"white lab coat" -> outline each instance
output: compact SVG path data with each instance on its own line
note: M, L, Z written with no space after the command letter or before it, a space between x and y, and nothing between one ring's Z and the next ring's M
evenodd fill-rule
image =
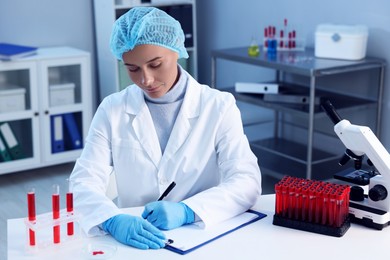
M116 177L119 207L127 207L142 206L149 202L154 201L161 195L171 182L175 181L177 185L165 199L171 201L182 201L193 210L206 226L222 221L243 212L252 206L261 192L261 177L257 159L250 149L249 143L243 131L241 117L232 95L200 84L189 75L187 91L164 153L162 155L157 134L148 107L145 103L142 90L133 84L122 91L106 97L100 105L93 119L83 152L76 163L70 179L74 191L75 208L82 216L80 225L90 236L100 232L97 225L122 211L105 195L109 180L110 173L114 170Z

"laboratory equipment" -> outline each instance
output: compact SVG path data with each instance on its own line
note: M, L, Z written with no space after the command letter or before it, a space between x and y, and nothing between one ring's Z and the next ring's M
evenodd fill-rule
M35 253L42 249L55 245L59 246L69 242L77 240L80 236L78 221L78 216L73 210L73 194L69 191L66 195L66 202L67 206L66 209L60 209L60 200L59 185L53 185L52 202L52 212L36 215L36 210L35 189L31 189L27 194L27 200L28 216L24 220L26 228L27 242L27 251ZM60 232L61 230L67 228L67 232Z
M348 217L348 207L350 187L348 185L336 184L322 181L305 179L289 176L284 176L275 186L276 199L275 202L275 213L272 224L281 226L322 234L331 236L340 237L344 235L350 226L350 221Z
M72 216L73 214L73 194L72 192L68 192L66 195L66 208L67 216ZM68 236L70 236L74 234L74 223L72 222L68 222L67 225L67 232Z
M35 191L36 190L32 189L27 193L28 212L28 221L33 224L35 224L36 218L35 196ZM29 229L29 245L31 246L35 246L35 232L33 229Z
M315 56L321 58L341 59L350 60L359 60L365 58L368 39L368 27L364 25L357 25L353 26L330 24L319 24L316 29L315 36Z
M60 215L60 204L59 187L58 185L54 185L53 187L52 202L52 206L53 220L55 220L59 219ZM53 242L56 243L60 243L60 225L54 225L53 228Z
M257 42L254 37L253 39L252 37L252 40L249 47L248 48L248 55L252 57L257 57L260 53L259 47Z
M269 53L276 54L277 51L298 50L304 50L305 46L305 43L303 39L297 37L297 31L291 27L289 29L287 19L284 19L284 21L282 29L278 30L276 26L270 25L264 28L263 49Z
M371 164L377 169L377 174L367 175L368 181L368 194L364 194L364 189L359 186L353 188L353 192L350 199L349 212L352 222L358 223L380 230L390 224L390 199L389 195L390 187L390 155L369 127L351 124L348 120L341 118L336 111L331 102L328 100L321 105L335 125L334 130L344 145L346 146L347 150L341 162L342 165L346 160L351 159L355 161L355 167L359 169L365 153L369 160L369 164Z

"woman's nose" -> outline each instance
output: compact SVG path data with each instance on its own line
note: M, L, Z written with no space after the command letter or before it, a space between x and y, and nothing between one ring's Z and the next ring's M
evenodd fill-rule
M151 74L145 71L142 74L141 82L144 86L148 86L152 84L153 82L153 78Z

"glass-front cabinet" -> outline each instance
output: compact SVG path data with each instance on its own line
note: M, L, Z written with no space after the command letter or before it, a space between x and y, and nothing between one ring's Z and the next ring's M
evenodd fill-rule
M89 53L69 47L41 48L36 55L14 61L0 61L0 174L35 168L73 161L79 156L84 145L84 141L91 119L91 88L90 57Z

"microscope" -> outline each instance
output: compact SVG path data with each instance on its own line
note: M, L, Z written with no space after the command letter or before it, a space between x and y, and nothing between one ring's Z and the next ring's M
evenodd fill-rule
M390 155L369 127L351 124L348 120L341 119L330 101L328 100L320 104L334 124L334 131L347 149L339 164L344 165L348 160L352 159L355 164L355 171L338 177L340 179L361 185L368 185L368 195L364 190L361 186L352 186L350 194L349 213L352 222L376 229L381 230L390 224ZM368 158L368 164L375 168L372 172L361 170L362 163L365 153Z

